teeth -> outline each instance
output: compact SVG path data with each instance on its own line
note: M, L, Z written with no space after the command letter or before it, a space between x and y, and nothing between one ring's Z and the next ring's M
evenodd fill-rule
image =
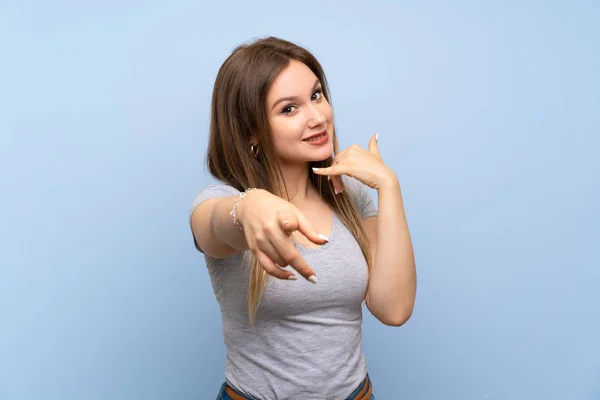
M316 137L309 139L305 140L308 141L315 141L320 139L325 136L325 133L322 134Z

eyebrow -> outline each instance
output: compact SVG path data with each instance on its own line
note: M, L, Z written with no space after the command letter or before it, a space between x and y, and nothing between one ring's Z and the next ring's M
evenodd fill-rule
M293 100L297 100L297 96L290 96L288 97L283 97L278 99L273 105L271 109L271 110L275 108L275 106L281 102ZM321 80L317 79L314 84L311 90L312 93L317 87L320 83L320 81Z

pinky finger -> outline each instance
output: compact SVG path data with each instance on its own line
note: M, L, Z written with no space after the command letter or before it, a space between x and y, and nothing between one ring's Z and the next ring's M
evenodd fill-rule
M263 251L257 249L253 253L256 258L261 266L268 274L280 279L285 280L296 280L297 278L293 272L285 270L276 265Z
M338 194L342 192L343 192L344 188L343 180L342 180L341 176L332 176L331 181L334 187L335 193Z

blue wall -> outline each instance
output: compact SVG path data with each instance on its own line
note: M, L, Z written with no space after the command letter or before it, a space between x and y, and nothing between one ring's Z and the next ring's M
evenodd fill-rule
M417 258L419 286L414 316L403 328L387 328L365 313L364 344L378 399L508 399L600 399L600 264L599 260L600 130L600 6L598 2L452 2L353 3L349 2L207 2L186 0L80 2L60 0L1 3L0 13L0 400L50 399L213 399L223 378L224 360L220 315L201 256L193 248L186 215L194 195L210 181L204 166L210 95L217 69L236 44L258 36L277 35L307 46L321 60L329 76L342 148L357 142L366 147L369 136L379 131L382 156L400 177Z

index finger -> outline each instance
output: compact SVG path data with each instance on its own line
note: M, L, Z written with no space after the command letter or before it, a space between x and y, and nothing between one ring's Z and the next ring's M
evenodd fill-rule
M298 210L297 215L296 221L297 223L296 227L299 232L311 241L316 244L322 245L328 242L329 240L325 235L321 234L311 222L306 218L302 212Z
M288 238L287 243L284 249L280 250L283 260L307 280L314 284L318 282L315 271L310 267L300 254L293 244L291 238Z

